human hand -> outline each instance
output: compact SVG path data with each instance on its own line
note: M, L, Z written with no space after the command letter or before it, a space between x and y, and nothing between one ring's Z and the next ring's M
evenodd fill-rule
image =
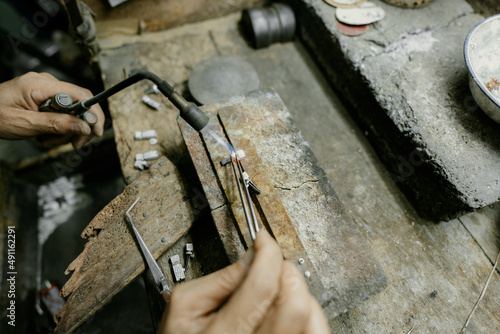
M38 112L38 106L46 100L61 92L67 92L75 103L93 96L90 91L72 84L60 81L48 73L38 73L30 72L14 79L0 84L0 139L21 139L30 137L39 136L42 145L49 147L71 142L75 148L79 148L92 138L92 132L90 126L84 121L73 115L63 113L43 112ZM94 105L91 110L96 114L98 121L93 127L93 135L102 136L105 117L100 106Z
M297 334L330 334L330 329L320 305L309 292L303 277L291 262L284 261L279 247L272 237L265 231L259 231L254 246L255 251L249 250L240 261L212 274L180 285L174 289L167 309L163 315L158 334L216 334L231 334L235 333L258 334L278 333Z

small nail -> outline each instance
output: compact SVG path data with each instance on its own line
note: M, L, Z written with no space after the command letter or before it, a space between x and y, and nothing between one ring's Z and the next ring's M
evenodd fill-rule
M245 254L239 261L240 265L247 269L249 268L253 260L255 253L255 252L254 248L249 248Z

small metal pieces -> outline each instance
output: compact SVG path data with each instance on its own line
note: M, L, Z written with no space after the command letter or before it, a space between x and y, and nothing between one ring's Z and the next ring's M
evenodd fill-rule
M244 151L242 150L237 150L236 153L238 156L240 160L241 160L245 159L246 156ZM232 157L228 157L220 161L221 166L224 166L231 162Z
M155 150L154 150L143 153L139 153L135 155L135 159L134 166L136 169L143 170L149 167L149 165L147 161L154 160L159 158L159 152Z
M146 161L158 159L159 157L159 152L155 150L154 150L143 153L139 153L135 155L136 162L138 160L146 160Z
M306 278L310 278L311 276L311 275L310 271L306 271L305 270L304 275Z
M149 106L149 107L158 111L161 110L161 104L153 99L146 95L143 95L142 100L145 104Z
M172 266L172 267L174 274L175 281L178 282L185 279L185 272L184 274L185 269L182 266L180 262L180 256L176 254L176 255L171 256L170 259Z
M143 160L136 160L134 163L134 168L138 169L139 170L143 170L149 167L149 165L147 161Z
M184 270L187 270L189 267L189 263L191 258L194 258L194 255L193 250L194 252L193 244L191 243L187 243L185 247L185 266Z
M157 138L157 134L156 130L147 130L143 131L136 131L134 135L134 139L137 140L148 140L153 138Z
M158 142L157 138L152 138L150 139L149 140L149 144L152 145L156 145Z
M156 84L150 87L151 88L146 89L144 93L147 94L159 94L160 92L160 90L159 90L157 85Z
M305 263L305 262L304 258L299 258L298 261L299 264L301 265Z
M140 199L139 196L134 203L130 207L126 212L125 216L126 215L141 251L144 259L151 272L155 282L159 288L165 300L168 301L170 294L171 290L161 270L141 236L133 222L131 215L129 213Z

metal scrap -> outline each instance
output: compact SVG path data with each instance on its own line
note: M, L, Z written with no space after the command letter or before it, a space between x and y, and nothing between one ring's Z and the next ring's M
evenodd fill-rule
M153 99L146 95L145 94L142 98L142 101L147 105L153 109L157 110L157 111L161 110L161 104Z
M170 257L171 265L172 263L172 268L174 273L174 277L177 282L185 279L185 274L184 272L185 270L180 262L180 256L176 254L176 255Z

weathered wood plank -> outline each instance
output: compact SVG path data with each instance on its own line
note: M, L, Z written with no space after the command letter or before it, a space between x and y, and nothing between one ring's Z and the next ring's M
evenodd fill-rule
M82 237L88 239L85 249L68 267L67 273L73 273L60 292L63 296L68 297L65 305L56 317L57 327L55 333L69 333L73 331L129 283L144 271L145 267L142 256L125 219L125 212L137 197L142 197L130 214L153 256L157 258L173 245L191 226L195 217L178 172L174 165L164 157L130 185L98 214L83 232ZM169 274L165 272L167 279L172 284Z

